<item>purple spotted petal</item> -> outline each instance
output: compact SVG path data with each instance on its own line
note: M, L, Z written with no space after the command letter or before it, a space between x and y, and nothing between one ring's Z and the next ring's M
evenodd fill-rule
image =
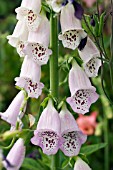
M52 53L53 52L46 47L38 43L30 43L26 45L23 51L25 55L26 55L32 58L32 60L38 64L38 65L42 65L47 64L49 57Z
M60 142L60 119L58 113L54 107L51 100L49 100L49 102L47 106L42 113L40 117L39 121L37 125L37 129L34 132L34 136L31 140L31 142L35 145L36 145L40 146L45 154L49 155L54 154L58 151Z
M64 106L59 115L60 116L61 124L61 131L62 139L63 143L61 144L60 148L64 153L66 155L72 157L70 156L74 156L78 155L82 144L86 142L87 136L82 133L78 127L78 126L74 118L71 113L67 110L66 106Z
M96 102L96 101L98 98L99 97L97 93L96 94L96 90L95 87L92 86L90 81L89 79L83 70L79 66L76 62L73 62L73 65L71 71L70 69L69 78L69 86L71 94L71 97L67 98L67 101L75 112L79 113L84 114L88 112L90 107L92 103Z

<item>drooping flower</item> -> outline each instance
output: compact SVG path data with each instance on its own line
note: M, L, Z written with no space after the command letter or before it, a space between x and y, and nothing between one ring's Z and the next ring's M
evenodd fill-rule
M86 46L80 51L79 49L79 54L84 63L83 64L84 69L86 73L88 76L89 77L96 77L98 74L99 67L101 66L101 60L99 59L100 55L100 53L96 46L90 38L88 38Z
M74 166L74 170L91 170L91 169L87 163L83 161L80 157L77 157L77 159Z
M51 53L53 52L49 49L48 49L50 38L50 25L48 19L45 17L44 17L41 22L39 27L38 28L36 32L31 32L29 33L28 42L25 47L23 51L25 54L26 55L27 55L35 61L38 65L42 65L47 63L49 58L49 55L53 54Z
M8 41L9 39L8 43L12 46L16 48L18 53L20 56L20 57L24 57L24 55L23 51L22 51L28 38L28 30L26 24L24 20L20 21L18 21L16 26L12 35L7 36Z
M59 147L60 131L61 130L60 123L60 119L58 113L54 107L51 99L50 99L47 106L44 110L41 115L38 123L37 128L34 132L34 136L31 140L31 142L35 145L36 145L40 146L45 154L49 155L54 154L58 151Z
M13 126L15 126L17 121L18 116L20 111L20 109L24 100L24 92L22 91L20 91L13 100L9 107L8 108L4 113L0 113L1 118L9 123ZM24 112L26 108L27 107L25 107ZM24 114L20 115L23 116L23 115Z
M21 88L24 88L28 94L28 97L37 98L41 95L42 91L43 86L44 87L43 83L40 83L41 71L40 65L39 67L33 60L32 60L27 56L25 56L22 66L21 70L20 77L15 78L16 83L16 87L17 86Z
M68 96L67 101L75 112L79 113L84 114L88 112L90 107L92 103L96 102L96 101L98 98L99 97L97 93L96 94L96 89L95 87L91 85L91 83L89 79L85 73L79 65L74 61L72 65L72 68L69 73L69 86L71 94L71 97L69 97Z
M36 31L41 21L41 16L39 15L41 8L41 0L23 0L21 4L21 7L16 8L16 10L15 10L17 14L17 18L18 20L22 20L24 19L27 25L29 31Z
M84 31L81 26L81 24L80 20L75 17L75 11L73 5L70 3L67 4L67 5L62 8L61 13L60 22L61 24L62 34L59 34L59 40L62 40L63 46L67 48L69 48L75 50L78 46L80 43L81 39L85 38L87 35Z
M7 159L3 161L3 163L4 167L8 170L19 170L22 164L25 157L25 149L24 142L22 138L19 138L13 146L9 152L6 158Z
M80 129L79 129L77 124L74 118L71 113L70 113L66 107L67 106L63 106L63 107L59 115L60 116L61 124L61 135L63 139L62 142L63 140L62 146L61 144L60 148L64 153L66 155L72 157L70 156L74 156L78 155L82 144L86 142L87 136L82 133Z
M80 114L76 121L77 121L77 123L82 132L87 135L93 135L95 131L95 129L97 125L96 119L97 115L97 112L92 112L91 115L87 116L82 115Z

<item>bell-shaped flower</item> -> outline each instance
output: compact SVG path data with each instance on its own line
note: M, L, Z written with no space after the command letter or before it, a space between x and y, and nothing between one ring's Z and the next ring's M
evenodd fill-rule
M62 32L62 34L59 34L59 40L62 40L63 46L67 48L69 48L74 50L79 46L80 42L83 38L87 37L87 35L84 31L81 26L81 21L75 17L75 10L72 4L70 3L67 4L67 5L62 8L61 13L60 20Z
M74 61L72 65L72 68L69 73L69 86L71 94L71 97L69 97L68 96L67 101L75 112L79 113L84 114L88 112L90 107L92 103L96 102L96 100L97 100L99 96L96 92L96 88L95 87L91 85L91 83L89 79L85 73L79 65Z
M21 7L16 8L16 10L15 10L17 14L17 18L18 20L22 20L25 19L26 24L27 24L29 32L30 31L36 31L41 21L41 16L39 15L41 8L41 0L23 0L21 4Z
M64 105L59 115L60 116L61 126L61 135L63 139L62 141L63 141L62 145L60 147L61 150L63 151L65 155L69 156L69 157L78 155L80 151L81 145L86 142L87 136L84 134L82 132L78 127L78 126L73 116L68 110L65 105Z
M0 113L1 118L9 123L13 126L15 126L17 121L18 116L20 111L20 109L24 100L24 92L22 91L20 91L13 100L11 104L10 104L8 108L4 113ZM20 115L23 116L23 115L24 114ZM25 108L26 110L26 107Z
M19 170L22 164L25 157L25 152L26 148L25 148L23 139L21 138L19 138L13 146L9 152L6 158L3 162L3 164L6 169L7 170Z
M14 30L13 34L8 36L7 37L8 41L9 39L8 43L12 46L16 48L18 53L20 56L20 57L24 57L24 55L23 51L22 51L24 47L26 42L28 39L28 29L24 20L20 21L18 21Z
M80 157L77 157L77 159L74 166L74 170L91 170L91 169L87 163L83 161Z
M40 65L39 67L34 61L29 58L30 57L25 56L22 66L21 70L20 77L16 77L15 79L16 83L16 87L17 86L21 88L24 88L28 94L28 97L37 98L41 95L42 91L43 86L44 87L43 83L40 83L41 71Z
M51 99L50 99L47 106L44 110L41 115L38 123L37 128L34 132L34 136L31 140L31 142L35 145L36 145L40 146L45 154L49 155L54 154L58 151L60 142L60 131L61 129L60 124L60 120L59 115L57 111L54 107Z
M39 28L38 26L38 30L35 32L30 32L28 38L28 42L25 47L23 51L26 54L24 55L28 55L31 58L39 65L43 65L47 63L49 58L49 55L53 54L51 53L53 52L49 49L48 49L50 38L50 25L48 19L45 17L44 17L41 22Z
M83 67L85 71L89 78L90 77L96 77L98 74L99 67L101 66L101 60L99 59L100 55L100 53L98 49L91 39L89 38L88 38L86 46L80 51L79 49L79 54L84 63L83 62Z

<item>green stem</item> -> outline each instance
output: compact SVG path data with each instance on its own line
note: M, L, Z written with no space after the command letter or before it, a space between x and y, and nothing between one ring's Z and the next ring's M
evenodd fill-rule
M106 114L104 111L104 142L108 144L107 145L105 148L104 153L104 166L105 164L104 168L105 170L109 170L109 136L108 123L108 117L107 119Z
M51 40L50 42L50 46L52 50L52 54L50 58L50 88L51 94L54 98L58 99L58 90L59 80L58 76L59 78L58 73L58 19L56 15L55 17L55 14L51 11L50 23L51 25L51 35L50 33L51 37L50 35ZM59 151L56 155L52 156L52 162L51 166L52 170L58 170L59 168Z

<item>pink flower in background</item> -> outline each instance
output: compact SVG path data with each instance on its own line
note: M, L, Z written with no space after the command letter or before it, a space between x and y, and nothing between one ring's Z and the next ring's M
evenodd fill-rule
M7 159L3 161L3 163L4 167L8 170L19 170L22 164L25 157L25 152L26 148L25 148L23 139L21 138L19 138L13 146L9 152L6 158Z
M41 147L44 153L48 155L55 154L56 154L59 148L60 134L61 127L60 124L60 120L59 115L57 111L54 107L51 99L50 99L47 106L42 113L40 117L39 121L37 125L37 129L34 132L34 136L31 140L31 142L35 145L37 145Z
M79 129L77 124L73 116L68 110L65 105L64 105L59 115L60 117L61 125L61 129L62 143L60 147L60 148L64 153L66 155L72 157L70 156L74 156L78 155L82 144L86 142L87 138L87 136L81 132L81 130Z
M92 5L97 1L95 0L83 0L83 2L85 2L87 6L88 7L92 7Z
M98 113L96 112L92 112L89 116L79 115L79 116L76 121L77 121L77 123L79 127L83 133L89 135L93 135L95 131L95 129L97 125L96 118Z

